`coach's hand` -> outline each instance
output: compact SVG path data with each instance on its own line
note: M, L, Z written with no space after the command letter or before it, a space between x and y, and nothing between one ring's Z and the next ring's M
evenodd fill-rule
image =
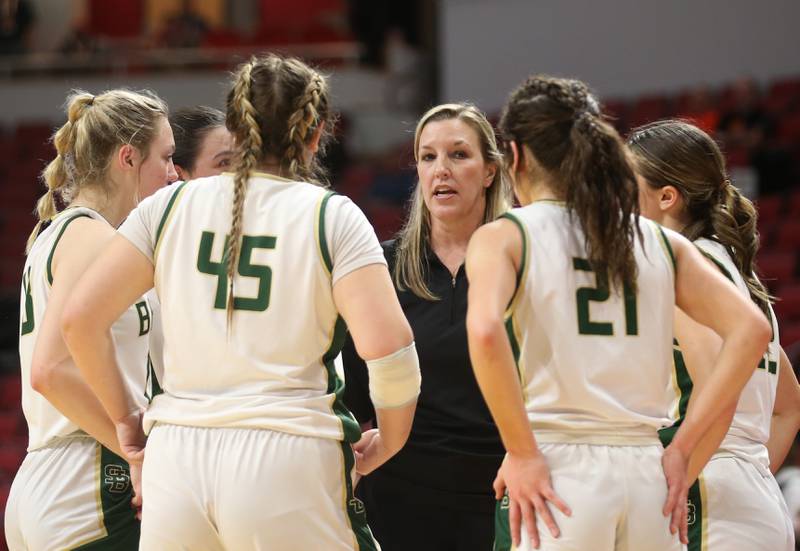
M509 523L514 547L520 546L521 536L521 521L525 524L529 538L534 548L539 549L540 540L537 525L537 515L540 516L554 538L558 538L560 533L547 504L548 500L566 516L571 516L571 510L553 490L548 466L543 455L538 451L527 455L507 453L494 482L495 495L499 500L507 490L509 497Z
M670 445L665 450L662 456L662 465L668 488L668 494L663 510L664 516L671 516L670 525L670 531L673 535L678 531L681 543L688 544L688 525L687 496L689 487L688 480L688 459L675 445Z

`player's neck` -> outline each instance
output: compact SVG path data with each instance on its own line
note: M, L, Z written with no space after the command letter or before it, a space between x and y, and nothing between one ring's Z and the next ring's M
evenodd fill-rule
M108 192L105 190L92 187L83 187L70 203L68 207L84 207L89 208L97 212L115 228L121 224L135 205L134 198L128 197L118 188L114 191Z

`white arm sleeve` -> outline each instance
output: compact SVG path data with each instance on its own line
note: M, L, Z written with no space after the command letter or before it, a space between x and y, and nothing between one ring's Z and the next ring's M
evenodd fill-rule
M165 213L170 200L178 190L180 184L176 183L161 189L149 197L145 198L137 207L133 209L127 218L119 228L118 233L127 239L153 263L158 228Z
M339 195L332 195L329 200L325 214L326 235L333 265L332 284L336 283L340 278L362 267L372 264L387 264L381 247L372 227L363 213L349 198Z

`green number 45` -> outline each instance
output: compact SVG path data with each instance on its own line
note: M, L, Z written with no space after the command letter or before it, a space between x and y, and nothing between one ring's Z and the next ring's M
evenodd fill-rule
M269 266L252 263L251 259L254 249L275 249L277 238L273 236L257 236L243 235L241 249L237 269L239 275L258 279L258 291L256 297L242 297L234 296L233 305L234 310L265 311L269 306L272 272ZM225 310L228 286L227 267L227 253L228 237L225 238L222 258L220 262L211 261L211 257L215 233L204 231L201 237L196 268L202 273L217 276L217 281L214 308Z
M614 334L612 322L599 322L590 320L590 302L606 302L610 297L610 293L607 275L595 272L587 259L579 258L573 258L573 266L575 270L585 271L595 273L596 283L596 287L582 287L577 289L576 293L578 328L579 334L609 336ZM636 297L627 284L623 290L626 334L630 336L638 335L638 321Z

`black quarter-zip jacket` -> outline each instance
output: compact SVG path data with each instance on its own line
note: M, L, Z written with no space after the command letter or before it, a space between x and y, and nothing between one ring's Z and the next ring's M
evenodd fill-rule
M401 452L380 469L387 473L444 490L457 490L478 493L491 492L491 484L504 453L499 435L475 379L469 357L466 330L467 294L468 284L463 264L454 277L431 250L426 253L427 265L425 272L428 288L441 300L435 301L424 300L407 290L398 292L399 301L413 331L422 375L422 387L409 440ZM352 340L348 337L343 353L346 384L344 401L361 423L371 420L376 416L368 395L368 376L365 363L357 356ZM394 241L387 241L383 246L389 269L393 271L396 249Z

